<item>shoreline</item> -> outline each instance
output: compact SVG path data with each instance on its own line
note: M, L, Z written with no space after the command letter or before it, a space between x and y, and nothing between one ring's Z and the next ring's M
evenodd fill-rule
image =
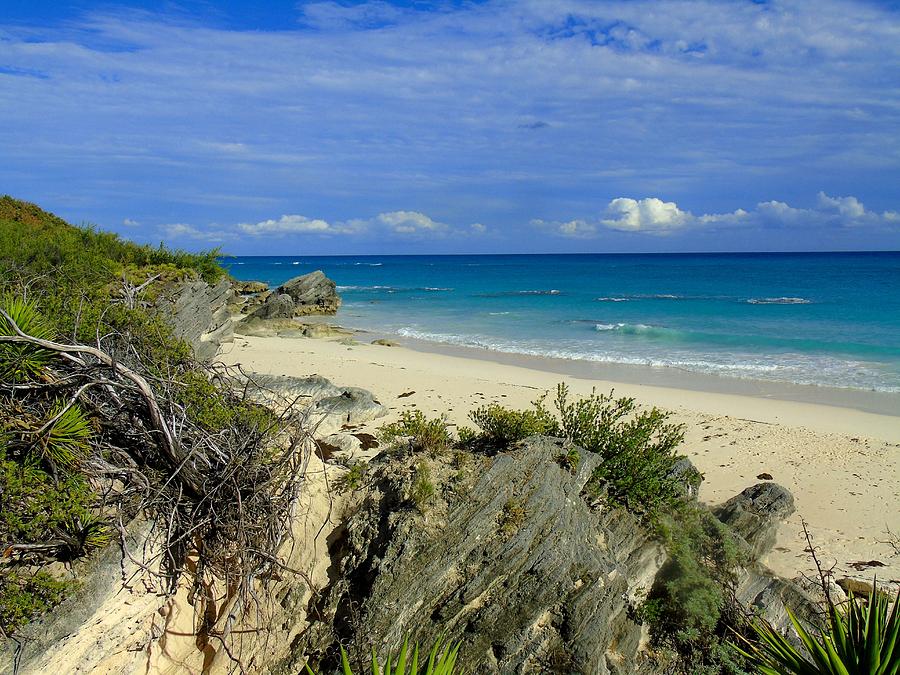
M368 341L379 338L392 340L404 347L418 352L460 357L537 370L562 376L596 380L627 385L641 385L711 394L733 395L751 398L811 404L850 409L882 416L897 417L900 428L900 393L793 383L784 381L743 378L705 373L665 366L589 361L494 350L480 347L459 345L408 337L400 334L336 323L325 320L320 322L342 327L365 336Z
M687 456L706 477L699 496L703 502L717 505L757 482L764 472L793 493L798 511L779 528L777 545L765 562L786 578L815 572L807 553L802 523L806 521L827 565L834 563L837 575L871 579L876 571L880 580L900 584L900 557L887 542L889 527L896 536L900 501L900 418L843 407L777 399L567 376L550 371L463 356L421 351L412 347L372 345L376 333L364 333L366 342L321 338L235 336L235 343L219 356L224 363L242 363L249 371L298 376L321 375L342 386L357 386L370 390L389 410L388 416L366 425L365 432L375 432L383 424L395 421L403 411L419 410L430 417L445 416L451 426L472 426L468 412L490 402L513 408L526 409L535 398L565 379L574 397L615 388L617 395L633 396L641 406L657 406L672 413L672 421L686 425L685 441L679 452ZM860 571L851 564L860 561L879 561L884 566Z

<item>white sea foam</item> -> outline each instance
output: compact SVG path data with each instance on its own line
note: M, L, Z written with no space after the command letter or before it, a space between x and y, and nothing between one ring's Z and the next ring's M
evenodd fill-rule
M756 354L727 352L711 353L704 358L696 358L684 349L668 349L640 354L597 349L571 340L565 344L536 341L514 341L491 336L431 332L411 327L404 327L395 331L402 336L432 342L485 349L498 352L590 362L661 367L742 379L756 379L841 388L864 389L889 393L900 393L900 388L882 378L886 375L867 363L817 355L794 353L764 356ZM605 324L609 330L618 330L629 324Z
M775 304L784 305L807 304L811 304L812 301L808 299L800 297L772 297L768 298L751 298L746 300L746 304L762 305Z
M595 301L604 302L627 302L631 300L631 298L619 297L598 297Z

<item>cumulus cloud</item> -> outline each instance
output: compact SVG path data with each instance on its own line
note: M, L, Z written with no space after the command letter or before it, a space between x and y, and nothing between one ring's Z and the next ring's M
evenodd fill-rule
M380 214L375 218L378 222L388 227L393 232L401 234L444 233L449 229L447 225L436 221L421 212L411 211L396 211Z
M625 231L660 232L670 231L682 227L690 221L692 215L680 210L674 202L664 202L657 198L647 198L639 200L621 197L612 200L607 207L607 218L602 219L601 223L608 228Z
M136 227L140 225L140 222L134 219L128 218L124 218L122 222L123 225L129 227Z
M364 228L361 222L355 221L333 224L323 219L311 218L301 215L283 215L278 219L270 219L255 223L242 223L237 226L240 231L252 235L279 234L316 234L323 235L346 234L358 232Z
M166 238L177 240L191 240L204 242L217 243L223 242L234 238L234 233L217 227L206 229L202 229L186 223L163 224L159 229Z
M534 220L532 225L566 238L595 238L605 229L625 232L664 235L685 229L732 229L740 227L773 228L827 227L842 228L869 226L874 228L893 229L900 223L900 213L893 211L876 212L867 210L861 201L853 196L834 197L819 191L814 207L799 208L777 200L760 202L750 211L739 208L731 212L696 215L680 208L675 202L667 202L655 197L639 199L620 197L609 202L600 218L593 220L548 221Z

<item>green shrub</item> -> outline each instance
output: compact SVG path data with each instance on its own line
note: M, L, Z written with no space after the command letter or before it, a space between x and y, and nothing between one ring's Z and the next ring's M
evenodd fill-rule
M548 433L565 439L585 450L600 455L601 463L594 472L589 490L603 486L607 500L637 513L651 517L675 505L681 497L676 482L671 479L670 474L679 456L676 451L684 437L684 426L668 423L669 415L654 407L649 410L638 410L634 399L625 397L614 399L612 395L595 394L570 403L566 385L559 384L555 404L558 421ZM537 410L546 411L542 399L535 403Z
M504 447L535 433L567 439L573 445L600 456L601 460L586 489L614 504L623 506L634 512L651 517L676 504L680 498L679 486L669 476L679 456L676 451L684 436L684 426L668 423L669 415L655 408L639 410L633 398L621 398L595 393L586 398L570 401L566 384L559 384L553 412L546 407L544 397L536 400L532 410L516 411L494 404L481 407L471 414L472 419L483 431L476 441ZM575 470L580 460L579 451L572 449L558 461L567 469Z
M551 433L556 427L556 421L550 413L539 407L532 410L519 411L506 408L496 404L489 404L470 412L470 418L482 430L482 436L487 442L501 446L508 446L513 443L535 434L541 435Z
M31 574L6 569L0 576L0 630L5 636L13 635L21 627L37 616L51 609L61 601L74 585L71 581L58 580L44 570Z
M420 511L424 511L425 507L435 494L435 486L432 480L429 466L424 462L419 462L417 465L411 492L411 498L413 502Z
M453 440L448 428L446 420L441 418L428 419L420 410L403 412L398 422L382 426L379 430L379 438L387 444L395 444L402 439L407 440L412 450L417 451L424 451L433 455L441 453L451 448L453 444Z
M651 636L655 644L672 648L679 656L685 673L741 673L741 656L725 639L738 621L739 614L730 590L736 582L735 570L745 561L731 532L708 509L693 502L685 502L658 517L656 529L668 552L668 560L657 575L654 585L638 612L639 618L651 625Z

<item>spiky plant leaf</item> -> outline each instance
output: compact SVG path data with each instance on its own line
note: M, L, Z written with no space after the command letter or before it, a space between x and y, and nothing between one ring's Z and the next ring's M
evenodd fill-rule
M779 633L766 621L758 621L753 626L759 643L737 648L762 675L898 675L900 671L900 650L897 645L900 631L900 589L892 604L887 595L878 591L874 580L867 602L861 604L850 594L847 610L842 613L834 604L829 607L830 623L818 636L805 629L792 612L788 612L796 634L805 648L808 655L802 654L787 638Z
M453 646L443 644L443 638L439 638L434 645L430 653L427 665L423 670L419 669L419 655L418 644L413 645L412 663L408 663L409 651L409 642L407 636L395 660L393 653L389 652L383 671L379 663L376 651L373 647L370 667L368 675L453 675L460 644ZM354 675L345 649L341 646L341 656L343 675ZM307 662L305 669L307 675L318 675Z
M14 343L0 343L0 380L8 382L17 383L39 379L53 356L52 352L30 344ZM5 311L20 330L28 335L41 339L50 339L52 336L49 328L34 305L19 297L3 296L0 300L0 307ZM9 320L0 313L0 335L10 336L16 334Z
M38 447L43 458L57 466L65 468L73 468L89 452L89 441L91 437L91 426L87 418L77 404L68 405L60 402L51 410L45 430L38 440Z

